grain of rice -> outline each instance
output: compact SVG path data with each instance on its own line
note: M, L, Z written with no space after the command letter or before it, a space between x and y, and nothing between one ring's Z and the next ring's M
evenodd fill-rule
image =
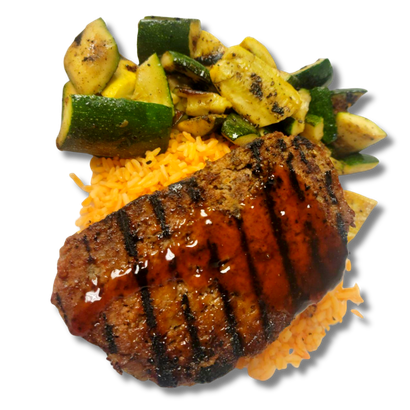
M351 309L351 312L360 318L364 319L363 318L363 315L356 309Z
M125 159L111 158L107 159L93 157L90 162L92 173L91 184L87 186L74 174L69 175L82 190L90 194L82 203L82 208L75 224L82 230L142 195L154 192L182 179L205 166L206 161L215 161L231 151L230 145L213 136L205 140L200 137L195 138L185 132L172 132L167 152L160 153L158 149L147 153L144 158ZM357 285L351 288L344 288L341 282L334 290L329 292L320 302L307 308L304 312L300 313L287 328L283 330L279 337L260 354L254 357L240 358L237 364L238 369L246 367L250 376L259 380L267 380L278 370L285 369L289 364L298 368L302 360L310 359L310 353L318 348L331 325L342 322L347 310L347 301L359 304L363 302ZM346 264L347 272L352 268L349 260ZM356 309L351 312L362 317Z

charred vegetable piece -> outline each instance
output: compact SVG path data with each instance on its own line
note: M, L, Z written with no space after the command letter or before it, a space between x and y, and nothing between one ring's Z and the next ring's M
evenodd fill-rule
M179 97L186 98L186 104L185 111L187 115L194 116L201 116L211 114L222 114L228 109L232 107L231 103L226 99L220 95L216 93L199 91L185 88L175 88L174 93Z
M205 66L209 66L215 64L223 55L227 49L216 37L206 31L202 30L198 41L196 49L192 57L201 64Z
M161 58L161 62L163 66L166 71L171 73L175 71L182 73L194 80L194 82L200 83L204 83L208 85L212 83L208 69L204 66L195 60L183 54L176 52L172 51L168 51L163 54Z
M346 112L351 106L357 102L357 100L367 92L367 90L359 88L351 88L349 89L341 89L331 90L331 98L333 106L334 112L336 114L339 112Z
M331 145L332 151L336 158L340 158L352 153L358 152L378 142L386 137L386 133L372 121L364 117L354 114L346 112L339 112L336 116L337 134L337 138Z
M144 155L147 150L153 150L159 147L163 150L167 148L173 116L171 107L163 105L123 99L110 98L99 96L77 95L65 95L64 102L63 119L60 132L57 138L57 146L60 150L86 153L97 156L126 158Z
M220 128L226 117L226 115L211 114L209 115L199 116L187 119L179 122L176 126L177 129L182 132L184 131L189 133L194 136L204 136L212 132L216 131Z
M155 53L160 56L169 49L189 56L195 55L196 45L200 37L201 29L200 19L190 19L149 16L139 21L138 28L137 47L139 62L141 64L153 54Z
M301 102L298 92L280 76L278 70L272 67L241 46L234 46L229 48L222 58L210 70L212 81L222 96L229 100L236 111L255 125L262 127L281 121L290 116L299 109Z
M105 87L115 72L120 60L117 44L111 34L108 30L104 21L100 18L85 26L87 27L78 35L67 51L64 60L64 66L70 80L79 94L96 94L101 92Z

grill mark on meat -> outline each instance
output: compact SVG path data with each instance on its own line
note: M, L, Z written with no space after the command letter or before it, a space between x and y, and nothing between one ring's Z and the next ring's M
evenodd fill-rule
M284 267L289 283L292 300L295 301L301 296L301 290L298 285L296 273L291 261L289 250L289 246L285 238L282 225L280 218L276 215L277 207L276 202L273 197L276 191L277 186L280 185L280 179L274 178L269 178L264 191L264 196L270 219L273 233L277 240L277 242Z
M91 254L91 250L90 245L88 238L86 234L84 234L82 238L82 240L85 246L87 252L89 256L88 257L87 262L91 264L95 263L95 260Z
M188 194L193 203L195 204L203 200L200 189L199 189L197 181L195 177L191 177L186 181L187 191Z
M215 278L216 285L219 292L221 294L224 308L224 311L228 325L226 330L230 337L232 347L234 356L237 358L241 357L243 353L243 342L240 334L237 329L237 321L235 316L234 311L230 303L229 294L228 290L221 284L219 280ZM207 243L210 250L210 262L211 266L219 269L226 261L221 261L218 253L218 249L217 244L213 243L208 239Z
M114 326L109 324L105 313L103 313L103 318L105 323L104 326L105 337L108 345L108 352L112 354L118 353L118 349L115 341Z
M223 376L233 369L234 367L231 362L227 362L223 359L218 359L213 365L206 367L202 367L199 372L199 374L195 381L197 383L207 383L211 382L217 378Z
M331 199L331 203L334 204L338 204L338 201L333 190L332 185L332 174L330 170L329 170L325 172L325 185L328 193Z
M337 229L342 239L344 244L347 244L347 241L348 233L345 226L345 222L343 217L340 212L336 212Z
M160 224L160 225L162 232L161 237L166 238L170 238L171 234L170 233L169 227L166 222L165 211L162 203L157 193L155 193L149 196L149 200L153 208L156 217Z
M61 295L60 297L59 293L56 293L55 296L57 303L60 309L63 314L63 317L66 324L68 324L68 318L64 308L62 304Z
M311 165L310 161L308 161L304 152L301 146L302 144L305 145L300 139L301 138L295 137L292 143L293 146L298 152L302 161L307 167L310 173L311 171Z
M128 255L135 259L137 258L138 254L137 255L136 242L135 237L131 234L130 222L127 214L124 208L122 208L116 214L119 227L123 235L126 252L128 253Z
M205 359L206 355L204 350L200 342L198 335L198 330L195 323L196 319L195 316L191 310L188 296L185 292L182 297L182 307L187 326L191 341L193 352L193 362L198 363Z
M227 331L230 336L234 357L238 358L242 356L244 351L243 342L241 336L237 330L237 321L232 307L229 300L229 294L227 290L223 287L220 281L216 280L218 290L222 297L224 308L225 315L227 319L228 326L227 327Z
M277 141L277 146L280 151L283 152L287 151L287 145L283 139L281 138L280 137Z
M293 166L292 162L294 158L293 152L289 152L286 161L289 171L289 177L293 188L298 196L299 199L302 203L305 199L305 196L304 191L300 188L296 172Z
M253 262L252 256L250 250L246 234L243 228L243 223L241 219L235 218L238 230L240 233L241 246L246 257L250 274L252 280L253 290L256 294L259 306L265 339L269 340L274 330L274 326L269 320L267 313L267 305L263 297L263 292L261 284L259 278L258 273Z
M260 173L262 169L261 166L261 162L260 149L263 144L264 140L262 139L255 139L249 144L249 148L250 148L256 161L255 169L254 172L259 173Z
M138 256L135 237L132 233L130 228L131 224L126 211L123 207L117 214L118 224L123 235L125 247L127 252L135 261L137 269L134 275L135 276L139 287L150 336L153 350L155 357L154 361L159 385L163 387L172 387L177 385L177 381L172 374L174 367L167 356L166 351L166 346L161 337L157 332L157 324L149 291L147 278L148 270L145 265L138 261ZM157 206L162 208L159 212L163 212L162 203L158 205L154 198L154 202ZM154 212L155 208L153 204Z
M314 268L320 273L321 278L321 282L324 283L326 278L327 271L321 257L319 249L319 239L317 233L312 224L311 221L305 221L305 231L307 235L309 243L311 254L311 263Z

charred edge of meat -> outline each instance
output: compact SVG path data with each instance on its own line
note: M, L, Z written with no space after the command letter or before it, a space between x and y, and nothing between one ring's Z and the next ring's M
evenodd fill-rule
M336 215L337 219L337 228L340 235L343 240L344 243L347 244L347 241L348 233L346 229L345 222L342 215L341 215L339 211Z
M202 367L199 372L199 374L195 381L197 383L210 383L216 379L221 377L233 370L234 366L232 363L227 361L223 359L218 359L213 365L206 367Z
M63 317L66 324L68 324L68 318L64 308L63 307L61 298L59 294L57 292L56 294L56 300L58 305L60 309L63 314Z
M170 185L168 188L171 193L175 194L181 198L181 191L183 187L186 187L188 195L193 203L196 204L203 200L202 194L195 177L191 177L187 179Z
M338 201L333 190L332 185L332 172L330 171L326 171L325 174L325 185L328 193L331 199L332 204L338 204Z
M199 187L197 181L195 177L191 177L186 181L187 191L189 196L193 203L198 203L203 200L203 198Z
M109 324L106 316L104 312L103 317L105 323L104 326L105 337L108 345L108 351L111 355L112 354L118 353L118 349L115 341L114 326Z

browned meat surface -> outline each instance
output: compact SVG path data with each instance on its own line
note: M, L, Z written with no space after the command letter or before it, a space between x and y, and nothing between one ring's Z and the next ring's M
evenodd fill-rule
M255 355L263 350L308 304L317 302L341 280L347 255L347 230L353 219L353 213L345 202L337 175L321 148L300 137L288 137L276 132L256 141L244 148L239 148L185 180L166 189L140 198L83 231L68 238L61 250L52 298L71 332L101 347L117 371L125 371L142 380L150 379L162 386L173 387L178 385L209 382L233 369L239 357Z

